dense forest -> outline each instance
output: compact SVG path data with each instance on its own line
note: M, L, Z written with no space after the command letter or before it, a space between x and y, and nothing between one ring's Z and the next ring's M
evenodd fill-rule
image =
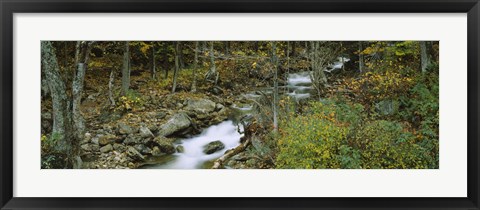
M439 169L439 42L435 41L41 41L41 169L98 169L102 168L185 169L201 168L228 169Z

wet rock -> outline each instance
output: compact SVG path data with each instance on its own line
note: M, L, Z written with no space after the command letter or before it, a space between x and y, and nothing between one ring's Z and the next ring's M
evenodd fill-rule
M126 154L127 152L128 157L132 158L134 160L139 160L137 161L144 160L144 156L133 147L129 146L128 146L127 150ZM129 162L129 166L130 168L130 164Z
M178 113L171 117L165 124L160 127L158 134L162 136L168 136L182 131L186 129L191 125L191 121L187 114L183 113Z
M153 138L154 136L152 132L151 132L149 128L142 126L141 128L140 126L139 132L141 137L146 138L151 137Z
M206 154L211 154L215 152L219 151L225 148L225 146L221 141L217 140L217 141L210 142L210 143L204 146L203 152Z
M100 152L105 153L109 152L113 150L113 148L111 144L109 144L100 148Z
M129 134L133 133L133 129L129 126L122 122L121 122L117 124L118 129L118 133L123 134Z
M156 157L161 156L163 154L158 146L154 146L156 147L153 147L151 154Z
M106 135L99 136L98 139L98 143L100 146L104 146L108 144L112 144L115 143L116 139L117 139L115 135L110 134L106 134Z
M210 113L214 111L216 106L215 102L212 101L207 99L191 99L187 101L187 105L185 108L185 110L189 111L193 111L198 114L206 114Z
M179 153L183 153L184 151L184 147L182 145L178 145L176 148L176 151Z
M172 141L171 140L166 138L162 136L159 136L155 138L154 141L157 145L159 147L160 151L167 154L171 154L175 153L176 150L174 145Z

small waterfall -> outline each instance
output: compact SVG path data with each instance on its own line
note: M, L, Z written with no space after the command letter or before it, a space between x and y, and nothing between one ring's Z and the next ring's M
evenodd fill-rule
M170 163L146 166L145 168L180 169L190 169L203 168L204 163L221 157L228 149L232 149L240 144L240 139L243 135L238 132L238 128L242 132L243 128L236 125L231 121L226 121L217 125L213 125L205 130L198 136L191 138L182 140L178 145L182 145L184 148L184 153L174 153L175 158ZM225 146L225 148L212 154L206 154L203 152L204 146L209 143L217 140L221 141Z

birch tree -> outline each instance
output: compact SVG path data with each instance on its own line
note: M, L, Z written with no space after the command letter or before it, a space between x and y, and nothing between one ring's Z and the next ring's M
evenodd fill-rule
M420 44L420 48L421 64L421 69L422 73L425 73L427 70L428 65L431 63L427 47L426 41L420 41L419 44Z
M191 92L196 92L196 73L198 65L198 56L199 46L199 42L197 41L195 41L195 47L194 60L193 75L193 79L192 83Z

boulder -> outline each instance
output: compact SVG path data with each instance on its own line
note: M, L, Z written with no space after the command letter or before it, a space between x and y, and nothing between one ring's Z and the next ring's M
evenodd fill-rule
M204 146L203 152L206 154L211 154L215 152L219 151L225 148L225 146L221 141L217 140L217 141L210 142L210 143Z
M98 143L100 146L104 146L108 144L112 144L115 143L115 142L117 138L115 135L111 134L107 134L105 135L99 136L98 139Z
M169 136L176 133L180 132L186 129L190 126L191 126L191 121L187 114L183 113L178 113L171 117L165 124L160 127L158 134L162 136Z
M215 102L212 101L207 99L191 99L187 101L187 105L185 108L185 110L189 111L193 111L198 114L207 114L212 112L215 110L216 106Z
M100 152L105 153L107 153L113 150L113 148L111 144L109 144L100 148Z
M179 153L183 153L184 151L184 147L182 145L178 145L176 148L176 151Z
M123 135L125 134L127 135L133 133L133 129L129 126L122 122L121 122L117 124L118 132L119 133Z
M172 141L172 140L166 138L162 136L159 136L155 138L154 141L160 150L162 152L167 154L171 154L175 153L176 150L174 145Z
M153 138L154 136L152 132L151 133L150 129L144 126L142 126L141 128L140 126L139 132L141 137L146 138L151 137Z
M135 160L144 160L144 156L133 147L129 146L128 147L126 152L129 157Z

